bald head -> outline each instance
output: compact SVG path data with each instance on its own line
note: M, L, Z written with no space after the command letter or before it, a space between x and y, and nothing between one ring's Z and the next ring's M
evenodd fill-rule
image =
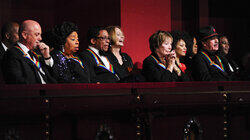
M21 24L19 32L20 42L30 49L32 50L36 48L39 42L42 40L41 36L42 30L41 32L41 27L39 23L33 20L26 20Z

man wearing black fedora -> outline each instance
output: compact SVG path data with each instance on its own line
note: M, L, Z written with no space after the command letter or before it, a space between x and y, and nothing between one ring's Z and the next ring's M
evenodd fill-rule
M192 75L196 81L230 81L231 79L227 72L226 72L228 68L227 61L225 58L220 57L216 54L219 47L218 33L216 32L215 28L211 26L206 26L208 27L204 27L199 30L198 39L200 45L200 49L196 56L193 58L192 67Z

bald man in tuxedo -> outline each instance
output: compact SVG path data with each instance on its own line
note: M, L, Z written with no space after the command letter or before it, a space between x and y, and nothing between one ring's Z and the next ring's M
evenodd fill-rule
M3 62L3 66L4 78L7 84L39 84L56 83L56 82L49 73L49 69L53 66L53 60L50 55L49 51L49 47L45 43L41 42L42 38L41 36L42 32L41 27L39 23L33 20L25 20L21 25L19 31L19 41L16 46L7 50L4 57ZM36 49L39 50L37 54L35 51Z

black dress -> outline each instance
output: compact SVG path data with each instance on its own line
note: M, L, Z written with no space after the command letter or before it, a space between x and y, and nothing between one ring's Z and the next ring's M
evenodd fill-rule
M191 79L189 75L188 70L184 70L186 71L184 73L178 65L176 61L176 65L181 71L181 76L177 76L179 75L173 70L173 74L174 74L176 78L174 79L177 79L178 82L182 82L191 81Z
M51 53L51 54L54 61L54 64L52 68L53 70L53 75L58 82L59 83L90 83L90 77L89 70L88 66L86 62L80 59L76 56L73 57L75 58L69 58L65 57L61 51L55 50Z
M133 63L131 58L128 54L124 53L120 53L120 54L122 58L123 63L121 66L118 61L118 60L113 53L109 51L107 54L108 58L109 59L111 64L113 65L115 72L119 77L121 81L126 81L127 78L131 75L133 67Z

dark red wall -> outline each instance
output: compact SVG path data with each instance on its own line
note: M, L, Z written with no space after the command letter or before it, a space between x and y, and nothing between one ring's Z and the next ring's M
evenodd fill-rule
M155 32L160 29L163 30L171 30L171 0L160 0L156 1L152 0L151 1L139 0L121 0L121 26L124 32L125 36L125 45L123 49L123 51L127 52L132 58L134 63L135 62L141 62L152 52L150 52L148 40L150 36L151 35Z
M240 0L237 3L224 0L219 1L215 0L194 0L190 1L180 0L149 0L151 1L136 0L66 0L1 0L0 5L0 27L5 22L11 20L17 21L19 23L26 19L32 19L36 20L41 24L43 31L65 20L74 22L80 27L80 45L82 49L87 47L86 38L86 34L87 30L90 25L120 25L124 31L126 39L123 51L127 52L132 58L134 62L141 61L150 53L148 39L150 35L158 29L167 30L176 30L195 31L202 26L213 25L219 33L225 34L229 36L232 46L233 55L240 61L242 56L247 52L250 52L248 45L250 26L250 13L247 7L248 6L247 2Z
M41 24L43 31L50 28L54 25L62 22L63 21L71 21L75 23L79 26L80 30L80 45L82 48L86 48L86 33L89 26L94 25L120 25L120 0L110 0L106 1L98 0L1 0L0 5L0 26L5 22L9 20L13 20L20 23L26 19L32 19L37 21Z

